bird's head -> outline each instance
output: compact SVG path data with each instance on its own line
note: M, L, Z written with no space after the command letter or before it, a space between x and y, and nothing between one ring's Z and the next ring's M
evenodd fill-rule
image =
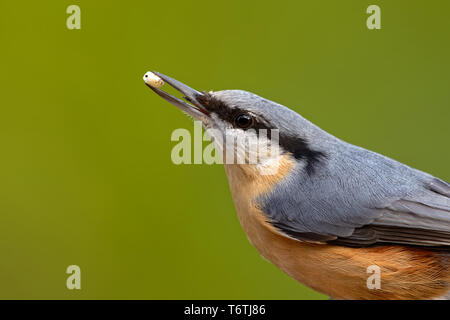
M320 145L314 145L314 141L320 141L324 132L292 110L286 107L249 92L241 90L229 90L204 92L195 90L176 80L160 73L153 72L158 76L181 93L186 101L177 98L160 89L147 85L163 98L197 120L201 121L203 126L216 143L216 146L224 152L224 162L228 165L230 160L235 161L241 157L245 158L245 164L256 159L256 165L263 165L275 161L283 155L287 155L302 165L306 172L311 173L315 168L316 164L326 157L326 153ZM242 143L236 143L240 138ZM230 154L237 155L229 158ZM256 149L257 155L253 154Z

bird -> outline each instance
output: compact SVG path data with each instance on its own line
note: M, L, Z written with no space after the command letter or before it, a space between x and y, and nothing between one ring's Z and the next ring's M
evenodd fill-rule
M446 181L380 154L346 142L330 134L289 108L245 90L198 91L164 74L152 72L184 96L178 98L160 89L147 84L154 92L201 123L206 130L212 130L215 142L219 133L224 134L229 130L256 143L268 138L253 132L262 129L278 131L277 151L259 159L258 163L224 163L225 170L238 219L250 242L262 256L297 281L333 299L382 300L450 299L450 184ZM375 288L369 285L371 265L379 269L379 285ZM240 152L239 146L222 146L222 152ZM270 175L266 169L274 169Z

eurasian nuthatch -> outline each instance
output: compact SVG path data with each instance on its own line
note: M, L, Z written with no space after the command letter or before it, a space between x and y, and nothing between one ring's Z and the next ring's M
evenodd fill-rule
M205 129L213 128L222 132L234 128L244 136L249 129L278 129L280 153L261 164L224 164L234 202L240 222L250 241L263 256L296 280L335 299L444 299L450 297L450 184L423 172L376 153L347 143L331 135L288 108L246 91L228 90L213 92L199 92L165 75L155 72L155 74L184 95L188 103L150 85L153 91L197 120L201 120ZM372 265L380 268L380 287L376 289L367 287L368 269ZM262 168L277 165L276 174L267 175L261 172ZM259 135L252 135L249 139L260 139Z

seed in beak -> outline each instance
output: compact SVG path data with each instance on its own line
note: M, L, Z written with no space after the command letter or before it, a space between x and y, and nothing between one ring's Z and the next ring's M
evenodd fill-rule
M143 78L144 82L150 86L154 88L160 88L164 85L164 81L159 77L153 73L151 72L146 72Z

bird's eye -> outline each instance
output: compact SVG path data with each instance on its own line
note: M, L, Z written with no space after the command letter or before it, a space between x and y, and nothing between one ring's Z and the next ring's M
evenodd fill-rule
M235 125L240 128L244 129L249 128L253 123L253 117L247 114L239 114L235 119Z

